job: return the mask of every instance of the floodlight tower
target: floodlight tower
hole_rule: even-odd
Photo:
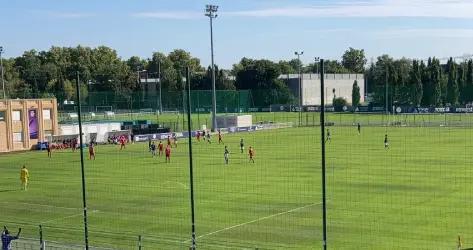
[[[217,113],[216,108],[216,96],[215,75],[214,59],[213,42],[213,19],[217,17],[216,13],[218,9],[218,6],[214,5],[206,5],[206,9],[205,16],[209,17],[210,23],[210,29],[211,51],[211,59],[212,81],[212,131],[216,131],[217,127],[216,114]]]
[[[301,51],[297,51],[293,53],[297,56],[299,63],[298,71],[299,77],[298,91],[299,93],[299,100],[298,104],[299,108],[299,126],[301,126],[302,120],[302,83],[302,74],[301,65],[300,56],[305,52]]]

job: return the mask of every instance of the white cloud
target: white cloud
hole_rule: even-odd
[[[321,5],[301,6],[294,6],[271,8],[263,9],[223,12],[222,15],[250,17],[298,17],[311,18],[334,17],[434,17],[457,18],[473,18],[473,1],[469,0],[379,0],[370,2],[366,1],[342,2]]]
[[[379,38],[387,39],[396,38],[430,37],[435,38],[456,38],[473,39],[473,29],[463,29],[455,28],[449,29],[429,28],[424,29],[390,29],[382,31],[374,32],[372,33]]]
[[[159,11],[155,12],[145,12],[133,13],[132,15],[133,17],[146,18],[167,19],[175,19],[179,20],[194,19],[202,18],[204,17],[204,13],[185,11]]]

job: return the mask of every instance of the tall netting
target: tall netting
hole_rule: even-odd
[[[470,226],[472,191],[470,183],[472,162],[470,150],[472,145],[471,115],[426,115],[377,115],[378,122],[373,122],[373,115],[348,115],[354,122],[337,124],[337,116],[327,116],[334,126],[329,127],[333,138],[327,143],[328,219],[328,241],[331,249],[469,249],[472,245],[472,230]],[[358,124],[362,127],[359,133]]]
[[[20,240],[14,242],[13,249],[38,249],[41,241],[45,249],[84,249],[84,219],[80,157],[79,147],[83,146],[88,222],[88,242],[92,249],[186,249],[192,245],[191,205],[187,116],[185,92],[176,92],[163,99],[163,113],[158,100],[139,101],[141,93],[132,93],[137,98],[118,100],[118,96],[89,94],[88,98],[95,101],[82,103],[84,126],[84,144],[79,145],[77,126],[77,104],[61,103],[60,118],[61,133],[69,135],[48,139],[53,144],[51,158],[45,150],[5,153],[0,154],[0,220],[14,235],[19,227],[23,228]],[[461,245],[463,250],[473,247],[473,233],[470,225],[472,196],[471,180],[472,116],[468,114],[417,114],[341,113],[327,112],[326,117],[326,137],[327,243],[329,249],[453,249]],[[193,175],[196,243],[198,249],[319,249],[322,245],[321,141],[320,112],[289,112],[275,104],[256,109],[260,101],[253,92],[217,92],[218,114],[228,117],[251,115],[251,124],[222,126],[220,131],[211,132],[211,95],[209,91],[191,92],[191,137],[193,149]],[[21,190],[20,171],[23,165],[30,171],[28,190]],[[170,152],[169,163],[165,156],[168,143]]]

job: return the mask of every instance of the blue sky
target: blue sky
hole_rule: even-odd
[[[210,64],[209,23],[204,14],[205,5],[209,3],[219,5],[219,15],[214,23],[215,59],[217,64],[227,68],[244,57],[278,60],[294,58],[294,50],[304,50],[302,60],[306,63],[311,62],[315,56],[337,60],[348,47],[364,48],[369,59],[387,53],[397,58],[402,57],[416,58],[456,56],[473,53],[473,0],[467,0],[261,0],[222,0],[218,1],[184,0],[165,1],[161,0],[19,0],[11,1],[3,0],[0,12],[0,45],[4,45],[6,57],[19,56],[27,49],[46,50],[52,46],[92,46],[105,45],[114,48],[123,59],[135,55],[148,59],[154,51],[169,52],[176,48],[183,48],[202,60],[203,65]]]

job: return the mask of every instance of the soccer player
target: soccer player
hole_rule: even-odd
[[[202,132],[202,137],[205,142],[206,139],[206,132],[204,129]]]
[[[324,142],[326,142],[330,141],[331,143],[331,134],[329,129],[327,129],[327,134],[326,141]]]
[[[218,143],[220,143],[218,144],[223,143],[222,137],[221,130],[218,130]]]
[[[49,141],[47,144],[47,148],[48,158],[51,158],[52,157],[51,152],[51,144]]]
[[[163,141],[159,141],[158,147],[159,153],[159,157],[161,157],[161,154],[162,156],[164,150],[164,146],[162,142]]]
[[[173,142],[176,149],[177,148],[178,140],[176,134],[174,134],[173,138]]]
[[[22,189],[26,191],[27,189],[28,181],[29,177],[29,173],[28,170],[27,170],[25,165],[24,164],[20,172],[20,178],[22,185]]]
[[[171,151],[171,146],[169,145],[167,145],[165,152],[166,159],[166,163],[170,163]]]
[[[121,136],[120,139],[120,150],[125,149],[126,145],[124,144],[126,144],[126,140],[124,136]]]
[[[385,149],[389,149],[389,145],[388,136],[389,135],[385,134],[384,143],[384,147]]]
[[[361,126],[359,122],[357,125],[358,134],[360,135],[361,133]]]
[[[153,159],[156,155],[157,156],[156,150],[156,146],[154,142],[151,144],[150,150],[151,149]]]
[[[206,133],[208,143],[211,144],[211,135],[209,131]]]
[[[11,236],[9,233],[8,229],[4,225],[4,229],[1,235],[2,246],[2,250],[8,250],[12,249],[11,246],[11,241],[19,239],[20,233],[21,233],[21,229],[20,227],[16,236]]]
[[[168,134],[167,142],[167,146],[171,146],[171,138]]]
[[[148,142],[149,152],[151,152],[151,149],[152,141],[151,137],[148,137]]]
[[[227,147],[228,146],[225,146],[224,157],[226,166],[227,164],[228,166],[229,158],[229,151]]]
[[[249,162],[250,162],[254,163],[254,158],[255,152],[254,150],[250,145],[248,153],[249,155]]]
[[[200,131],[196,131],[196,138],[199,143],[200,141]]]
[[[95,160],[95,151],[94,144],[92,141],[89,145],[89,160],[93,160],[91,159]]]
[[[244,141],[242,137],[240,140],[240,148],[242,154],[244,151]]]

